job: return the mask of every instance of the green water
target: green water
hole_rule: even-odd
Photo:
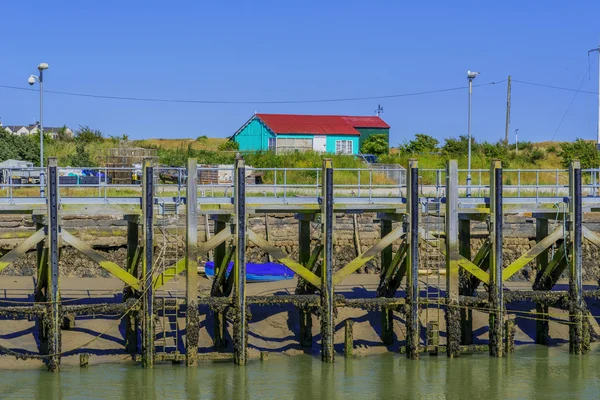
[[[570,356],[566,347],[523,346],[516,353],[504,359],[494,359],[484,354],[467,356],[449,360],[444,356],[434,357],[424,355],[420,361],[408,361],[401,355],[391,353],[347,360],[339,356],[333,365],[323,364],[318,357],[304,356],[273,356],[267,361],[253,361],[244,368],[235,367],[229,363],[202,363],[197,369],[176,365],[158,365],[152,370],[145,370],[138,366],[113,364],[91,365],[86,369],[66,366],[60,374],[52,374],[42,370],[0,371],[0,398],[5,399],[216,399],[291,399],[306,400],[329,399],[416,399],[420,398],[443,399],[505,399],[600,398],[600,347],[595,347],[590,354],[583,356]]]

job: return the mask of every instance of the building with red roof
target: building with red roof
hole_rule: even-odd
[[[238,143],[240,151],[265,151],[270,150],[279,153],[291,151],[314,151],[341,154],[358,154],[363,142],[370,136],[374,134],[384,134],[388,139],[390,126],[378,116],[353,116],[319,115],[271,114],[264,114],[260,113],[253,116],[232,136],[232,140]]]

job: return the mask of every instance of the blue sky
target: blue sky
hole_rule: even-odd
[[[588,59],[587,50],[597,46],[600,35],[600,1],[505,1],[501,2],[393,1],[120,1],[3,1],[0,5],[2,25],[0,84],[28,89],[27,78],[42,60],[51,66],[45,75],[45,89],[102,95],[197,100],[242,101],[305,100],[386,95],[466,86],[466,70],[481,71],[476,84],[505,80],[509,75],[518,80],[576,88],[597,92],[597,56]],[[391,144],[396,144],[420,131],[441,139],[467,133],[467,89],[442,93],[389,99],[309,104],[250,104],[238,105],[157,103],[75,97],[46,93],[45,98],[45,125],[88,125],[109,135],[129,134],[130,138],[229,136],[255,112],[372,115],[379,102],[384,108],[383,118],[391,125]],[[511,135],[518,127],[520,140],[551,140],[573,97],[574,93],[513,83]],[[474,88],[473,133],[477,139],[494,141],[504,137],[507,82]],[[596,138],[597,96],[579,93],[554,139]],[[0,88],[0,116],[5,125],[27,124],[38,118],[38,93]]]

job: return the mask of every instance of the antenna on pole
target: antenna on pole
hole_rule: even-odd
[[[599,78],[598,85],[599,90],[598,97],[598,115],[597,136],[597,149],[600,150],[600,45],[596,48],[592,49],[588,51],[588,55],[593,52],[594,52],[598,53],[598,80]]]
[[[379,117],[381,113],[385,112],[384,111],[383,107],[380,105],[378,105],[377,109],[375,111],[377,117]]]

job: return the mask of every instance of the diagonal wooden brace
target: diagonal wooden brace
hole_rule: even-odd
[[[351,261],[345,266],[334,274],[333,281],[334,285],[338,284],[347,277],[380,253],[384,249],[392,244],[392,243],[403,235],[403,227],[399,226],[381,239],[381,240],[371,247],[364,253],[360,255]]]
[[[211,238],[207,241],[199,244],[198,247],[198,255],[200,256],[214,249],[221,244],[228,240],[232,237],[230,230],[224,229],[217,234]]]
[[[121,280],[136,290],[140,291],[141,288],[139,280],[115,263],[108,260],[100,254],[95,251],[92,247],[74,236],[65,230],[62,230],[60,234],[64,241],[79,251],[91,260],[99,264],[103,268],[113,275]]]
[[[592,231],[588,228],[584,226],[582,226],[583,236],[596,246],[600,248],[600,235],[597,234]]]
[[[278,261],[286,266],[310,283],[319,288],[321,284],[319,277],[302,265],[293,260],[285,253],[252,231],[248,229],[247,234],[248,239],[264,250]]]
[[[472,262],[463,256],[459,256],[459,260],[456,260],[459,266],[486,284],[489,284],[489,273],[483,270]]]
[[[523,255],[512,263],[502,271],[502,280],[505,281],[507,280],[535,258],[563,236],[564,232],[563,228],[559,228],[539,242]]]
[[[46,235],[43,228],[37,231],[22,242],[16,247],[2,257],[0,259],[0,271],[7,267],[15,261],[22,255],[32,248],[44,239]]]

